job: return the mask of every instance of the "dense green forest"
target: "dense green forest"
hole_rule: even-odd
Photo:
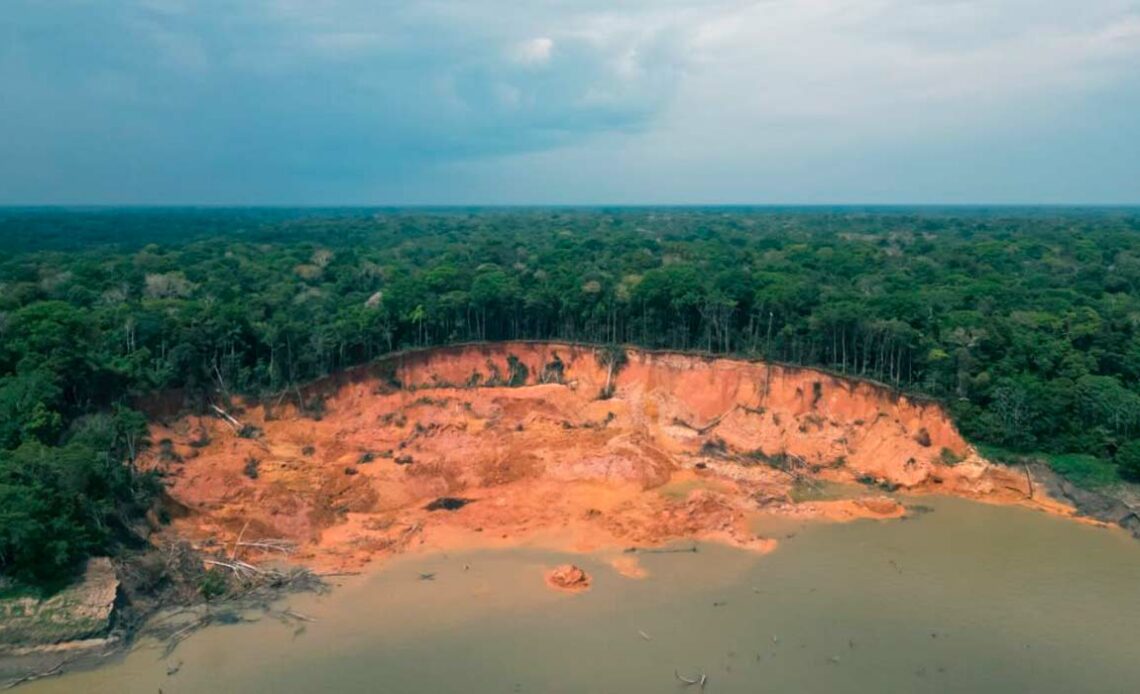
[[[30,581],[61,575],[91,552],[105,551],[124,541],[156,483],[134,472],[131,462],[145,438],[145,421],[128,407],[137,395],[161,389],[268,395],[396,349],[474,340],[548,338],[737,354],[821,367],[933,396],[946,402],[964,434],[977,442],[1010,451],[1039,453],[1064,472],[1091,484],[1140,477],[1140,210],[1014,209],[644,209],[338,210],[0,210],[0,571]]]

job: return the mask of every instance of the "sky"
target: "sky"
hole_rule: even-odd
[[[176,0],[2,0],[0,7],[0,204],[212,205],[669,204],[1140,204],[1140,0]]]

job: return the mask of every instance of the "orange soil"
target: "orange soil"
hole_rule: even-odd
[[[939,492],[995,502],[1025,504],[1068,515],[1072,510],[1042,496],[1031,500],[1024,473],[987,464],[961,437],[939,405],[916,401],[874,384],[846,380],[820,372],[742,361],[629,350],[629,363],[616,374],[614,397],[598,399],[608,375],[593,348],[553,343],[508,343],[438,349],[401,355],[311,386],[307,395],[325,397],[321,419],[302,416],[294,406],[248,405],[231,413],[262,431],[256,438],[240,438],[222,418],[189,416],[153,423],[152,440],[171,442],[152,449],[143,464],[167,472],[174,532],[205,546],[232,547],[235,540],[286,539],[298,544],[295,560],[327,570],[349,570],[395,552],[529,545],[575,551],[616,550],[695,537],[768,552],[777,543],[752,531],[750,522],[760,513],[835,520],[900,517],[905,509],[887,497],[796,503],[790,495],[796,476],[848,483],[866,475],[916,492]],[[508,357],[516,358],[529,369],[525,387],[481,386],[509,376]],[[427,503],[444,495],[472,500],[460,510],[425,510]],[[754,453],[789,455],[795,475],[759,461]],[[623,575],[641,576],[637,563],[623,560],[614,565]],[[952,467],[939,462],[944,449],[963,460]],[[256,480],[243,473],[250,457],[258,460]],[[560,383],[547,368],[556,358],[563,364]]]
[[[591,579],[588,574],[578,567],[572,564],[564,564],[547,571],[544,576],[546,584],[553,589],[571,592],[578,592],[590,589]]]

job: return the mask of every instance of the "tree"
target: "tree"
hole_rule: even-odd
[[[613,378],[628,362],[628,354],[623,348],[617,345],[609,345],[598,350],[596,357],[598,364],[607,370],[606,383],[600,393],[600,399],[608,399],[613,396],[614,388]]]
[[[50,375],[39,370],[30,372],[0,377],[0,448],[9,449],[14,448],[27,441],[53,442],[62,430],[63,417],[59,411],[62,393]]]
[[[1127,442],[1117,451],[1115,459],[1121,476],[1129,480],[1136,482],[1140,482],[1140,439],[1134,439]]]

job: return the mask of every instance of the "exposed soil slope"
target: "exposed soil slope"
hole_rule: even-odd
[[[404,354],[311,386],[305,399],[323,398],[319,420],[289,404],[230,407],[230,415],[259,431],[247,439],[221,417],[158,418],[151,435],[157,443],[145,463],[168,473],[174,530],[204,544],[282,538],[298,544],[297,559],[327,568],[352,568],[376,556],[412,549],[530,543],[575,550],[655,545],[677,538],[707,538],[764,551],[776,541],[754,534],[750,521],[759,513],[837,519],[899,517],[905,511],[891,499],[874,494],[862,498],[796,502],[795,490],[814,480],[870,483],[1068,510],[1042,497],[1032,499],[1025,474],[985,463],[960,436],[939,405],[916,401],[872,384],[841,379],[817,371],[685,355],[627,351],[628,363],[611,371],[597,349],[564,344],[508,343],[446,348]],[[610,383],[613,397],[600,397]]]

